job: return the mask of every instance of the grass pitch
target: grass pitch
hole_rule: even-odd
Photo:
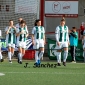
[[[66,67],[62,65],[63,66],[58,67],[58,65],[55,69],[54,67],[52,68],[47,68],[49,67],[43,68],[45,67],[35,68],[33,67],[34,61],[23,61],[23,64],[18,64],[17,61],[13,61],[13,63],[11,64],[7,61],[5,60],[2,64],[0,61],[0,85],[85,85],[85,63],[67,63],[67,66]],[[49,61],[50,64],[56,64],[56,62]],[[24,66],[25,66],[25,63],[29,63],[26,69]],[[46,64],[49,62],[47,61],[48,62],[45,61],[41,62],[44,64]]]

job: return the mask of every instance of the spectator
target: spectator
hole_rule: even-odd
[[[76,31],[76,27],[72,27],[72,30],[70,32],[70,39],[69,37],[70,41],[70,49],[72,60],[73,63],[76,63],[75,56],[76,46],[77,48],[78,42],[78,33]]]
[[[85,28],[84,25],[85,23],[83,21],[80,27],[80,31],[82,36],[83,36],[84,28]]]

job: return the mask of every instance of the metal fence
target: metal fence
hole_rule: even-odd
[[[26,19],[26,21],[28,28],[30,34],[31,32],[32,27],[33,29],[35,18],[36,20],[39,15],[39,8],[38,10],[39,4],[39,0],[0,0],[0,30],[2,30],[2,35],[5,39],[5,35],[4,31],[6,26],[8,26],[8,22],[11,18],[14,22],[14,24],[17,24],[18,22],[18,18],[22,17],[25,21]]]

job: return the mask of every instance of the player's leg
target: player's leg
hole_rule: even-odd
[[[22,52],[22,59],[25,54],[26,43],[24,42],[23,41]]]
[[[0,61],[3,62],[4,61],[3,58],[1,51],[1,47],[0,50]]]
[[[57,65],[60,66],[62,65],[60,65],[61,61],[61,49],[58,49],[57,52]]]
[[[40,46],[39,51],[38,63],[40,64],[40,61],[43,56],[44,52],[44,40],[40,40],[39,43],[39,48]]]
[[[0,44],[0,61],[3,62],[3,59],[1,49],[1,42]]]
[[[39,53],[38,64],[42,63],[40,62],[42,61],[40,61],[43,56],[44,52],[44,47],[40,47],[39,51],[41,51]]]
[[[73,46],[73,59],[74,63],[76,63],[75,56],[75,52],[76,48],[77,47]]]
[[[22,58],[25,54],[25,48],[22,48]]]
[[[18,45],[18,53],[19,51],[18,56],[18,63],[22,64],[22,42],[19,42]]]
[[[85,47],[84,49],[84,63],[85,61]]]
[[[68,54],[68,42],[64,42],[66,43],[63,43],[64,52],[63,59],[63,65],[66,66],[66,61]]]
[[[84,63],[85,61],[85,43],[83,46],[83,51]]]
[[[11,49],[11,56],[13,56],[14,55],[15,45],[16,44],[12,44]]]
[[[8,44],[8,55],[9,63],[12,63],[11,58],[11,44]]]
[[[17,37],[17,41],[16,44],[17,42],[17,46],[18,50],[20,49],[18,48],[21,46],[19,40],[18,42],[18,38]],[[20,52],[18,51],[17,58],[18,59],[17,61],[19,64],[19,53]]]
[[[26,44],[26,42],[23,42],[22,47],[22,58],[25,54]]]
[[[22,47],[18,47],[19,55],[18,53],[19,58],[19,62],[18,63],[22,64]]]
[[[33,46],[35,50],[35,64],[39,63],[38,62],[38,58],[39,52],[39,41],[37,40],[35,40],[34,46]]]
[[[57,65],[60,66],[61,66],[60,62],[61,64],[61,53],[62,49],[61,51],[62,47],[62,44],[61,41],[59,46],[57,45],[56,44],[57,53],[56,58],[57,56]]]
[[[72,63],[74,59],[73,56],[73,46],[70,46],[70,51],[72,59]]]

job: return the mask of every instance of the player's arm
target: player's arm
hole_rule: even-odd
[[[57,45],[59,46],[60,45],[59,42],[59,27],[56,27],[55,33],[56,41]]]
[[[28,29],[26,24],[26,37],[30,36],[29,35]]]
[[[16,29],[16,36],[21,36],[19,35],[23,33],[19,32],[19,29]]]
[[[17,33],[16,32],[16,36],[20,36],[21,32]]]
[[[14,28],[16,34],[16,27],[15,26],[11,27]]]
[[[46,38],[44,33],[44,39],[43,37],[44,43],[45,45],[46,43]]]
[[[20,33],[19,29],[16,29],[16,36],[21,36],[19,35],[24,34],[24,33],[23,29]]]
[[[32,34],[32,43],[34,46],[34,34]]]
[[[77,38],[77,33],[70,32],[72,33],[70,33],[73,37]]]
[[[16,27],[15,26],[11,27],[14,28],[15,32],[16,31]]]
[[[35,30],[35,26],[32,30],[32,43],[34,46],[34,38]]]
[[[5,30],[6,34],[9,34],[10,32],[11,27],[9,26],[10,27],[6,27]]]
[[[68,45],[70,45],[69,38],[69,34],[68,27],[66,25],[67,29],[67,37]]]
[[[45,31],[44,27],[43,26],[44,31],[44,35],[43,40],[44,40],[44,44],[46,44],[46,42]]]

